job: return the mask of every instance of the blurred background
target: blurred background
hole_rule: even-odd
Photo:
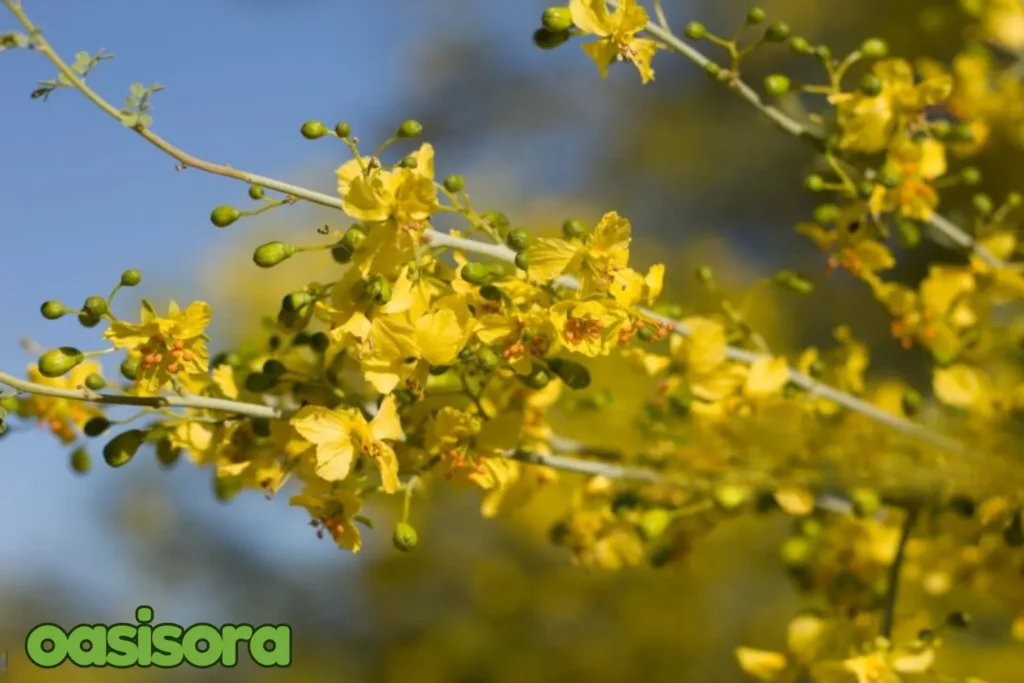
[[[558,504],[542,500],[505,520],[481,520],[477,492],[441,494],[413,511],[422,542],[414,554],[397,553],[389,541],[395,510],[371,509],[378,526],[355,557],[316,539],[304,511],[250,492],[224,505],[212,497],[211,474],[184,463],[164,472],[150,455],[116,471],[105,467],[95,444],[93,472],[76,476],[53,435],[23,426],[0,440],[0,650],[9,649],[11,681],[145,680],[438,681],[742,681],[732,653],[735,646],[782,648],[786,622],[804,603],[776,560],[787,522],[772,517],[726,525],[700,541],[691,558],[679,567],[604,575],[577,569],[546,541]],[[709,264],[729,291],[740,291],[784,266],[820,275],[824,257],[792,229],[815,205],[800,186],[811,156],[802,144],[776,131],[683,59],[667,52],[656,59],[657,81],[643,88],[630,67],[616,67],[604,83],[575,42],[546,53],[530,42],[546,0],[376,0],[180,0],[169,2],[23,0],[24,8],[66,58],[102,47],[116,54],[89,81],[118,106],[134,81],[168,86],[154,98],[154,130],[193,154],[332,193],[333,171],[347,156],[336,140],[306,141],[297,132],[306,119],[348,120],[369,149],[407,118],[418,118],[438,151],[438,174],[463,173],[477,210],[502,209],[515,224],[550,233],[570,215],[592,221],[613,208],[633,220],[637,265],[668,264],[668,296],[699,311],[703,302],[692,285],[694,267]],[[316,243],[315,229],[342,216],[296,206],[217,231],[207,219],[212,207],[229,202],[246,209],[245,186],[190,170],[176,173],[174,162],[112,122],[76,92],[58,90],[46,103],[28,98],[37,81],[54,77],[47,61],[25,50],[0,54],[0,292],[0,368],[19,374],[35,357],[20,346],[24,336],[43,346],[101,347],[95,335],[69,319],[47,323],[39,314],[40,302],[54,297],[74,306],[91,294],[106,294],[126,267],[143,271],[143,285],[121,293],[116,311],[132,315],[140,294],[158,303],[206,298],[214,305],[213,352],[251,333],[253,314],[273,314],[283,293],[333,272],[327,257],[260,272],[251,263],[252,248],[269,239]],[[260,670],[244,660],[236,670],[36,670],[23,659],[24,634],[37,622],[104,623],[128,619],[139,603],[154,606],[156,622],[288,623],[296,633],[291,670]],[[956,2],[769,0],[761,5],[809,39],[844,54],[870,35],[885,37],[898,55],[949,57],[961,43]],[[828,341],[834,325],[845,321],[874,348],[875,371],[922,378],[926,360],[890,342],[886,316],[861,287],[834,275],[810,298],[795,300],[758,294],[750,317],[778,349]],[[1024,667],[1021,650],[982,634],[960,637],[943,657],[948,668],[1010,683]],[[727,35],[741,23],[749,5],[731,0],[664,1],[676,30],[694,18]],[[600,379],[622,399],[593,441],[621,439],[646,382],[621,374]],[[1006,148],[981,159],[995,195],[1019,184],[1018,151]],[[803,63],[782,50],[765,49],[747,67],[751,83],[778,69],[799,75]],[[917,278],[930,258],[956,258],[928,246],[905,259],[899,276]],[[0,13],[0,30],[14,29],[13,19]]]

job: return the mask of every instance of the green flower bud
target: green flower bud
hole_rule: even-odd
[[[792,568],[800,567],[805,565],[809,562],[812,552],[812,547],[809,541],[800,537],[791,537],[784,542],[780,550],[781,559],[786,566]]]
[[[562,234],[568,239],[582,239],[587,235],[588,231],[586,226],[582,221],[574,219],[569,219],[564,222],[562,226]]]
[[[71,468],[75,473],[84,475],[91,470],[91,459],[87,450],[83,447],[78,447],[71,452],[70,459],[70,464]]]
[[[428,369],[428,373],[432,376],[438,376],[446,374],[452,367],[449,365],[431,365]]]
[[[397,133],[397,137],[402,138],[412,138],[417,137],[423,133],[423,126],[419,121],[413,120],[405,120],[399,127]]]
[[[580,390],[585,388],[591,384],[591,378],[589,370],[583,365],[574,361],[561,358],[552,358],[548,360],[548,367],[557,376],[570,388],[576,390]]]
[[[131,429],[117,435],[106,444],[103,449],[103,456],[106,463],[111,467],[121,467],[131,460],[144,442],[144,431],[137,429]]]
[[[280,360],[274,359],[269,359],[262,365],[262,373],[268,375],[275,377],[279,377],[283,375],[287,372],[287,367]]]
[[[509,230],[510,224],[509,220],[505,214],[499,211],[489,211],[480,216],[486,222],[503,237],[507,235]]]
[[[872,97],[878,96],[882,92],[884,84],[880,77],[872,73],[868,73],[863,76],[860,83],[860,89],[863,94]]]
[[[334,261],[340,264],[346,264],[351,261],[354,251],[343,239],[334,245],[331,249],[331,256]]]
[[[868,489],[856,489],[851,492],[851,497],[854,509],[856,515],[863,518],[873,516],[882,506],[882,500],[879,494],[875,491]]]
[[[969,124],[961,122],[953,125],[950,131],[948,138],[950,142],[959,143],[969,143],[974,142],[974,134]]]
[[[809,368],[808,373],[811,377],[816,379],[821,377],[827,369],[825,363],[819,359],[815,359],[811,364]]]
[[[756,25],[761,23],[766,19],[766,14],[763,8],[759,7],[753,7],[748,12],[746,18],[746,23],[749,25]]]
[[[785,270],[776,274],[773,279],[776,284],[791,291],[801,294],[809,294],[813,292],[814,286],[812,282],[806,277],[792,270]]]
[[[245,389],[250,392],[258,394],[267,392],[273,389],[277,383],[277,376],[272,375],[260,372],[254,372],[246,376],[244,383]]]
[[[412,155],[407,155],[400,160],[399,165],[401,168],[410,169],[416,169],[418,166],[418,160],[416,156]]]
[[[78,321],[80,325],[86,328],[92,328],[97,326],[102,320],[102,318],[96,317],[83,311],[78,314]]]
[[[529,264],[528,254],[524,251],[517,254],[514,261],[516,267],[521,270],[525,271],[528,270]]]
[[[74,347],[64,346],[45,352],[39,359],[37,365],[40,372],[44,377],[53,378],[60,377],[85,360],[84,354]]]
[[[403,552],[408,552],[416,548],[418,541],[418,535],[414,527],[406,522],[399,522],[395,528],[392,539],[394,547]]]
[[[328,132],[326,128],[322,122],[313,120],[305,122],[301,127],[300,132],[303,137],[309,140],[313,140],[325,136]]]
[[[784,95],[789,92],[791,84],[789,78],[780,74],[773,74],[768,76],[764,80],[764,88],[767,94],[774,97],[778,97]]]
[[[839,207],[834,204],[823,204],[816,207],[813,215],[816,222],[822,225],[827,225],[837,220],[840,214]]]
[[[449,175],[444,179],[443,184],[446,190],[450,192],[455,193],[462,191],[465,186],[465,180],[463,176],[459,175]]]
[[[463,265],[460,271],[460,275],[463,280],[473,285],[481,286],[486,284],[493,280],[493,271],[487,265],[476,262],[470,262]]]
[[[264,198],[264,189],[257,185],[251,185],[248,190],[248,195],[251,199],[256,200],[260,200]]]
[[[339,138],[343,139],[347,139],[351,134],[351,127],[349,123],[344,121],[341,121],[336,124],[335,129],[335,133]]]
[[[171,467],[178,461],[182,453],[182,449],[173,446],[170,440],[165,438],[158,441],[155,448],[157,461],[164,467]]]
[[[242,482],[239,477],[225,476],[215,476],[213,482],[213,490],[214,496],[219,502],[224,503],[230,502],[234,498],[243,490]]]
[[[662,534],[672,520],[671,514],[666,510],[662,508],[655,508],[645,512],[641,518],[639,531],[646,540],[653,540]]]
[[[888,55],[889,49],[887,43],[883,40],[879,38],[869,38],[862,43],[860,49],[861,54],[870,59],[883,59]]]
[[[496,302],[502,300],[502,293],[500,289],[494,285],[488,284],[480,288],[479,292],[482,298],[489,301]]]
[[[90,418],[83,426],[83,433],[89,437],[96,437],[101,435],[108,430],[112,423],[107,419],[101,416]]]
[[[709,78],[717,80],[720,75],[724,73],[719,65],[713,62],[708,62],[704,64],[703,69],[705,73]]]
[[[923,404],[923,398],[919,392],[911,388],[909,388],[904,391],[901,401],[901,405],[904,412],[907,416],[913,417],[919,412]]]
[[[87,298],[83,305],[83,311],[87,313],[89,316],[99,318],[108,312],[108,307],[105,298],[98,296],[92,296]]]
[[[497,368],[500,364],[500,358],[497,353],[488,347],[482,347],[477,354],[477,359],[480,365],[484,370],[491,371]]]
[[[979,193],[972,196],[972,204],[975,210],[979,215],[984,216],[991,214],[994,209],[993,201],[987,194]]]
[[[535,45],[541,49],[548,50],[556,48],[567,42],[571,37],[570,31],[553,32],[543,28],[539,28],[533,34],[532,39]]]
[[[267,438],[271,436],[271,430],[270,421],[266,419],[261,419],[255,418],[251,420],[251,427],[253,435],[259,438]]]
[[[913,248],[919,245],[922,240],[922,231],[919,225],[912,221],[904,220],[899,222],[898,227],[898,238],[902,246],[906,248]]]
[[[831,50],[829,47],[823,45],[815,48],[814,52],[816,56],[819,60],[823,62],[827,62],[831,59],[832,55]]]
[[[551,377],[549,373],[542,368],[535,367],[530,373],[524,376],[520,376],[521,381],[528,387],[535,390],[539,390],[544,388],[550,383]]]
[[[56,320],[69,312],[61,301],[50,300],[43,303],[40,310],[43,317],[49,320]]]
[[[568,31],[573,25],[571,13],[569,7],[549,7],[544,11],[541,21],[543,28],[551,32],[559,32]]]
[[[819,175],[813,174],[806,177],[804,184],[807,189],[813,192],[819,192],[823,190],[825,186],[825,180]]]
[[[295,248],[291,245],[276,241],[260,245],[254,252],[253,259],[257,266],[264,268],[269,268],[275,266],[291,257],[295,252]]]
[[[935,137],[939,139],[944,139],[948,137],[952,129],[952,124],[947,120],[938,120],[931,123],[930,126],[932,132]]]
[[[707,33],[707,30],[704,24],[695,21],[687,24],[684,29],[684,34],[687,39],[694,41],[698,41],[706,37]]]
[[[764,37],[767,42],[784,42],[791,36],[791,30],[789,26],[782,22],[773,22],[766,30]]]
[[[124,270],[121,276],[120,284],[125,287],[134,287],[141,283],[141,272],[135,269]]]
[[[135,356],[129,356],[120,364],[119,369],[120,374],[126,379],[130,381],[134,381],[137,379],[140,367],[140,359]]]
[[[87,376],[84,383],[87,388],[93,391],[99,391],[103,389],[107,386],[106,382],[102,376],[96,373],[92,373]]]
[[[858,194],[861,198],[868,199],[874,194],[876,185],[873,182],[864,180],[857,185],[857,190]]]
[[[978,168],[972,166],[963,169],[960,174],[960,179],[965,185],[974,186],[980,184],[982,180],[982,175]]]
[[[289,312],[297,312],[313,303],[314,299],[308,292],[300,290],[288,294],[282,299],[281,306],[282,309]]]
[[[877,175],[877,182],[887,188],[892,189],[898,187],[902,179],[901,173],[889,168],[882,168]]]
[[[1021,193],[1017,192],[1009,192],[1006,198],[1006,202],[1007,206],[1014,208],[1021,206],[1024,202],[1024,197]]]
[[[317,332],[312,335],[310,339],[310,346],[316,353],[322,353],[327,350],[330,344],[330,338],[325,332]]]
[[[238,220],[241,214],[235,207],[228,205],[223,205],[214,209],[211,214],[211,221],[217,228],[224,228],[229,226]]]
[[[507,246],[517,253],[524,251],[529,245],[531,241],[531,235],[524,229],[518,228],[509,232],[506,239]]]
[[[353,252],[359,249],[365,241],[368,235],[358,226],[351,226],[346,232],[342,239],[342,243],[348,247]]]
[[[654,335],[654,330],[651,326],[647,326],[640,329],[637,333],[638,338],[645,343],[649,342],[653,339]]]
[[[797,54],[809,54],[813,52],[813,48],[806,38],[799,36],[792,36],[789,41],[789,47],[791,51]]]

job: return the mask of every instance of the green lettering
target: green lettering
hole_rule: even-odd
[[[117,668],[127,668],[136,665],[138,657],[137,649],[135,640],[136,636],[136,629],[133,624],[119,623],[110,626],[107,630],[107,642],[109,650],[106,660],[107,665]]]
[[[80,625],[68,632],[67,645],[68,656],[75,665],[81,667],[102,667],[106,665],[107,651],[107,628],[102,625]]]
[[[153,646],[152,664],[157,667],[164,668],[173,668],[181,665],[184,659],[181,641],[183,633],[182,627],[175,624],[159,624],[153,628],[152,640]]]
[[[207,668],[213,666],[221,657],[223,649],[220,634],[216,628],[210,624],[200,623],[192,626],[186,630],[182,639],[182,649],[187,662],[197,668]],[[205,642],[206,647],[203,651],[198,647],[201,642]]]
[[[36,665],[42,668],[54,668],[63,663],[67,656],[68,645],[67,635],[60,626],[50,623],[45,623],[37,626],[31,630],[26,638],[25,652],[29,659]],[[52,648],[48,650],[43,648],[43,643],[50,643]]]
[[[249,641],[249,653],[254,662],[263,667],[286,667],[291,665],[291,630],[289,626],[281,625],[277,626],[269,625],[263,625],[256,629]]]
[[[152,663],[152,635],[153,627],[148,624],[153,619],[153,609],[145,604],[137,608],[135,614],[136,621],[140,623],[137,629],[136,641],[138,653],[138,660],[137,665],[141,667],[149,667]]]
[[[234,667],[237,663],[237,647],[239,642],[249,641],[253,634],[253,628],[248,625],[224,625],[221,629],[221,635],[223,642],[223,648],[221,660],[222,666],[229,667]]]

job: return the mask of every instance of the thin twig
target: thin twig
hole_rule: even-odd
[[[896,606],[899,580],[905,554],[906,547],[919,513],[916,507],[906,509],[906,517],[904,521],[895,557],[889,569],[887,590],[883,607],[882,620],[880,627],[880,635],[887,639],[891,638]]]

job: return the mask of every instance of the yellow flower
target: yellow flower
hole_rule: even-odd
[[[750,398],[760,398],[770,396],[779,392],[789,380],[789,370],[785,358],[760,357],[751,365],[744,388],[744,394]]]
[[[205,384],[209,358],[204,331],[209,324],[212,313],[209,305],[204,302],[193,302],[183,312],[174,300],[170,302],[167,317],[159,317],[149,303],[143,300],[138,324],[121,321],[114,321],[103,335],[118,348],[124,348],[141,357],[141,366],[134,386],[139,395],[154,395],[176,378],[187,388],[197,388]]]
[[[362,413],[354,409],[332,410],[317,406],[306,406],[291,420],[291,424],[302,437],[316,446],[315,455],[317,475],[327,481],[340,481],[348,477],[357,456],[364,456],[372,460],[379,470],[384,491],[392,494],[400,488],[397,457],[393,449],[383,440],[400,440],[404,437],[394,397],[390,395],[384,399],[376,416],[368,424]]]
[[[587,55],[596,63],[602,78],[607,78],[609,64],[624,59],[633,63],[641,74],[642,83],[646,84],[654,79],[654,72],[650,64],[658,45],[651,39],[636,38],[636,34],[644,29],[648,22],[648,16],[644,8],[638,5],[636,0],[622,0],[613,12],[609,13],[605,0],[570,0],[569,6],[573,22],[580,31],[596,36],[598,40],[582,46]]]
[[[957,364],[946,368],[939,368],[934,371],[933,378],[933,389],[939,400],[948,405],[966,409],[981,409],[983,400],[990,390],[988,378],[977,369],[961,364]]]
[[[344,212],[356,220],[377,223],[392,220],[402,228],[421,226],[437,209],[437,190],[434,184],[434,151],[431,145],[425,143],[413,155],[417,160],[416,169],[398,168],[390,171],[383,169],[379,160],[374,157],[362,157],[350,160],[337,169],[338,191],[342,198]]]
[[[305,507],[309,512],[316,527],[318,536],[322,537],[324,532],[328,533],[339,547],[357,552],[361,549],[361,535],[355,519],[362,508],[363,501],[353,492],[322,480],[316,480],[306,483],[304,490],[290,499],[290,505]]]
[[[685,365],[687,372],[695,376],[705,376],[717,369],[726,361],[727,346],[725,326],[718,322],[707,318],[691,317],[683,320],[682,324],[689,328],[690,334],[687,338],[673,337],[671,344],[673,355],[680,359]]]
[[[40,425],[45,426],[65,444],[69,444],[77,438],[76,430],[80,430],[91,418],[104,415],[102,411],[96,404],[80,401],[73,401],[61,398],[32,394],[19,401],[18,414],[25,418],[32,417],[38,419]],[[65,375],[54,378],[44,377],[35,364],[28,367],[28,380],[34,383],[56,388],[75,390],[84,386],[86,378],[92,374],[102,374],[102,367],[96,361],[86,361],[76,366]]]
[[[621,333],[629,322],[628,312],[612,300],[606,299],[594,299],[585,301],[562,301],[551,308],[550,321],[560,342],[570,350],[591,357],[606,355],[619,343]]]
[[[947,173],[945,147],[937,140],[928,138],[920,142],[915,142],[907,138],[899,138],[890,148],[884,169],[900,178],[899,186],[891,189],[878,185],[869,201],[870,210],[876,215],[897,210],[902,217],[924,221],[931,217],[939,201],[938,193],[931,182]]]
[[[1019,52],[1024,49],[1024,4],[1019,0],[988,0],[983,15],[982,26],[987,39],[1012,52]]]

